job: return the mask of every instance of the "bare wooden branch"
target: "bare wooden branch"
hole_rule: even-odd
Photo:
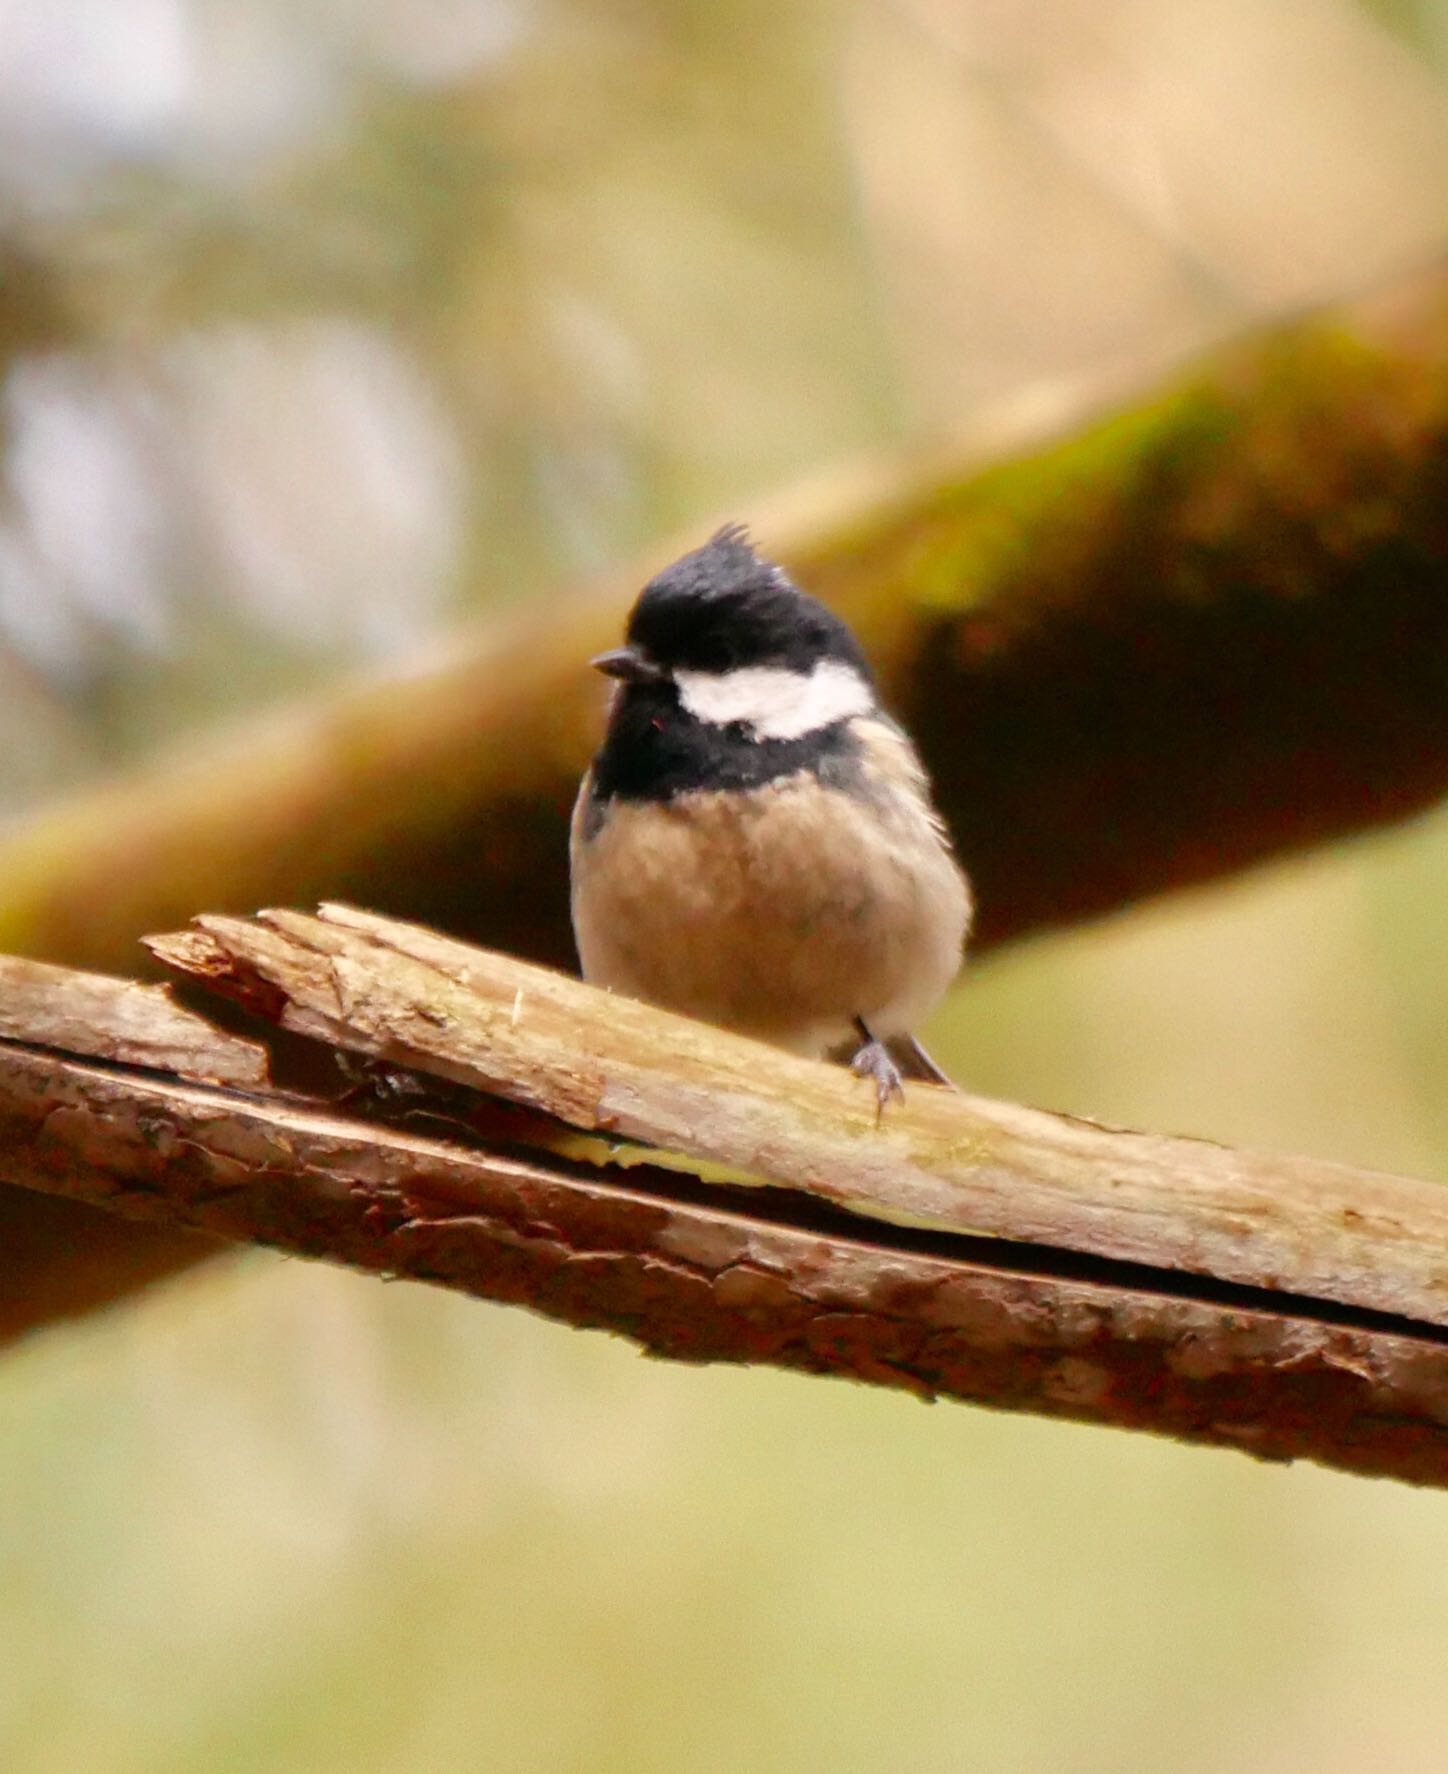
[[[176,1004],[167,988],[140,984],[15,957],[5,957],[0,975],[0,1039],[82,1053],[93,1053],[129,1066],[172,1072],[180,1078],[233,1085],[243,1089],[267,1085],[269,1077],[268,1052],[262,1044],[225,1033]]]
[[[507,1098],[578,1128],[691,1155],[737,1184],[775,1184],[880,1221],[949,1234],[983,1233],[1317,1298],[1448,1327],[1448,1191],[1438,1185],[1306,1159],[1259,1155],[1195,1140],[1137,1133],[918,1084],[878,1127],[870,1089],[843,1069],[815,1064],[421,928],[339,906],[323,906],[320,917],[279,910],[248,920],[206,915],[183,937],[151,939],[152,951],[299,1032]]]
[[[765,1363],[1237,1447],[1271,1458],[1307,1457],[1354,1471],[1448,1485],[1448,1232],[1435,1186],[1112,1130],[918,1086],[877,1131],[868,1090],[845,1072],[793,1059],[519,963],[339,907],[318,918],[210,919],[156,945],[168,958],[288,1025],[388,1063],[435,1073],[437,1096],[404,1095],[385,1122],[271,1089],[201,1086],[126,1063],[148,1003],[174,1039],[176,1007],[120,983],[56,977],[34,1019],[44,1045],[27,1045],[13,1018],[0,1045],[0,1173],[11,1183],[160,1223],[451,1286],[631,1336],[659,1355]],[[54,1052],[58,1029],[71,1030],[82,1057]],[[126,1028],[107,1024],[107,986]]]

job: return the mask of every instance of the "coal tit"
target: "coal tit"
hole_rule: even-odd
[[[628,618],[626,644],[591,661],[617,682],[604,741],[580,787],[571,832],[572,916],[583,973],[590,981],[804,1054],[846,1057],[875,1084],[881,1110],[906,1075],[946,1081],[912,1035],[956,975],[971,913],[970,891],[930,800],[926,776],[908,736],[879,706],[870,667],[845,623],[755,552],[743,528],[730,525],[647,584]]]

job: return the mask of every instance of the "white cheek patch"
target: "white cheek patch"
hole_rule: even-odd
[[[851,666],[828,659],[817,664],[808,674],[775,667],[746,667],[719,674],[682,670],[674,674],[682,706],[698,720],[718,725],[746,723],[758,739],[797,739],[846,719],[871,712],[875,705],[872,689]]]

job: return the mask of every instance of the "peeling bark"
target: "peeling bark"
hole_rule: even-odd
[[[917,1086],[877,1133],[867,1097],[845,1073],[796,1060],[775,1080],[773,1052],[496,956],[337,908],[327,919],[213,920],[159,948],[285,1022],[386,1061],[420,1063],[469,1087],[404,1077],[347,1106],[295,1098],[261,1082],[246,1090],[172,1078],[123,1058],[145,1040],[143,1001],[181,1048],[207,1052],[208,1024],[124,983],[82,979],[69,1003],[64,972],[32,1006],[34,1046],[12,1020],[0,1044],[0,1172],[9,1182],[134,1219],[445,1285],[624,1335],[671,1359],[765,1363],[945,1397],[1157,1432],[1279,1459],[1309,1458],[1350,1471],[1448,1486],[1448,1317],[1439,1291],[1448,1268],[1433,1186],[1116,1132]],[[1362,1273],[1334,1299],[1317,1282],[1342,1273],[1340,1209],[1355,1203]],[[941,1157],[930,1215],[902,1215],[901,1178]],[[683,1110],[701,1115],[699,1140],[676,1152],[641,1144],[645,1128],[674,1138]],[[1003,1120],[1030,1119],[1034,1135],[1003,1169],[993,1149]],[[1033,1180],[1058,1193],[1057,1239],[1043,1239],[1029,1198]],[[1239,1258],[1224,1266],[1202,1260],[1211,1213]],[[1133,1226],[1153,1164],[1163,1189],[1146,1234]],[[1240,1186],[1247,1173],[1283,1196],[1282,1218]],[[1113,1154],[1140,1138],[1148,1153],[1126,1180]],[[80,1058],[53,1050],[60,1028],[82,1047]],[[1330,1213],[1307,1212],[1319,1186],[1333,1194]],[[1002,1218],[991,1236],[978,1229],[982,1204]],[[107,985],[126,1027],[106,1022]],[[1286,1227],[1269,1265],[1259,1245]]]
[[[843,1069],[816,1064],[424,929],[336,905],[315,916],[280,910],[246,920],[205,915],[178,938],[151,938],[153,952],[292,1030],[509,1100],[586,1132],[688,1155],[704,1174],[739,1187],[783,1187],[868,1218],[949,1235],[1000,1236],[1393,1314],[1448,1328],[1448,1192],[1439,1185],[1306,1159],[1261,1155],[1197,1140],[1134,1132],[919,1084],[877,1125],[871,1089]]]

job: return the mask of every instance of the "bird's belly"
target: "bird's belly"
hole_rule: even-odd
[[[907,1031],[935,1004],[958,968],[969,906],[962,877],[926,819],[885,821],[858,800],[808,781],[786,780],[750,794],[693,793],[665,802],[614,803],[593,838],[574,838],[574,923],[585,976],[599,984],[805,1052],[821,1052],[851,1037],[854,1018],[863,1017],[880,1035]]]

